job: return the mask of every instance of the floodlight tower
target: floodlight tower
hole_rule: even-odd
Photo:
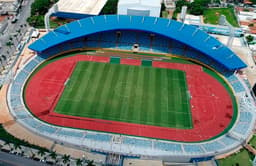
[[[46,13],[44,18],[45,28],[48,33],[50,30],[50,24],[49,19],[52,14],[57,12],[58,11],[58,7],[57,4],[55,4],[52,6],[53,7],[49,9],[47,13]]]
[[[222,15],[221,14],[219,21],[219,25],[221,25],[228,26],[230,33],[229,38],[227,44],[228,47],[231,47],[234,39],[235,33],[234,27],[226,20],[226,16]]]

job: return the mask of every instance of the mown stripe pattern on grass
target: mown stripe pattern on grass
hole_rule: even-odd
[[[189,99],[187,91],[186,76],[184,71],[159,68],[104,63],[81,61],[83,62],[78,62],[71,76],[66,85],[63,93],[55,109],[55,112],[68,115],[92,118],[141,124],[165,127],[187,129],[193,127],[190,109]]]

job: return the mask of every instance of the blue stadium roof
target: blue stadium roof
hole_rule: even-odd
[[[70,23],[62,26],[52,31],[45,35],[41,38],[30,45],[29,48],[39,53],[64,42],[99,32],[115,30],[140,30],[165,36],[171,39],[174,39],[191,47],[205,54],[224,66],[230,70],[234,70],[246,67],[247,65],[233,52],[227,47],[211,36],[195,27],[188,25],[172,20],[160,18],[150,17],[135,16],[115,15],[102,15],[98,16],[90,17],[76,21]]]

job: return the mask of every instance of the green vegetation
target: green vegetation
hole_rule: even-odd
[[[206,10],[208,6],[208,4],[212,1],[208,0],[195,0],[195,1],[191,3],[185,0],[178,0],[176,3],[176,10],[173,12],[176,14],[172,17],[176,17],[178,12],[179,13],[180,13],[182,8],[182,6],[187,6],[187,12],[194,15],[202,15],[205,9]]]
[[[221,15],[225,15],[228,22],[235,27],[238,27],[239,26],[235,15],[234,12],[233,8],[213,8],[205,10],[203,14],[204,18],[204,22],[207,23],[214,24],[218,24],[219,19]]]
[[[162,11],[161,13],[161,17],[166,18],[168,18],[168,12],[166,11]]]
[[[48,10],[53,4],[57,2],[57,0],[36,0],[32,3],[31,8],[31,15],[27,20],[27,21],[31,27],[32,26],[38,28],[38,27],[40,28],[44,26],[44,16],[48,11]]]
[[[251,43],[254,39],[254,37],[250,35],[246,36],[246,39],[248,43]]]
[[[253,135],[252,139],[249,141],[249,143],[252,147],[256,149],[256,135]]]
[[[117,10],[118,0],[108,0],[104,7],[103,8],[101,12],[101,14],[117,14]]]
[[[252,162],[250,161],[252,161],[254,157],[251,153],[244,149],[243,149],[238,153],[236,153],[230,156],[223,159],[218,160],[219,166],[252,166]]]
[[[72,20],[60,18],[51,18],[50,21],[50,27],[54,29],[58,27],[68,23],[72,21]]]
[[[6,131],[3,127],[4,126],[0,125],[0,139],[8,143],[12,143],[17,145],[21,145],[37,149],[47,151],[49,151],[45,148],[39,147],[40,146],[33,145],[24,140],[22,140],[18,139],[7,132]]]
[[[195,0],[195,1],[191,3],[185,0],[178,0],[176,3],[176,9],[173,14],[173,19],[177,19],[177,14],[181,12],[182,6],[187,6],[187,13],[195,15],[203,15],[204,17],[204,22],[207,23],[214,24],[218,24],[219,18],[221,15],[225,15],[229,23],[234,26],[237,27],[239,26],[235,15],[232,7],[226,8],[208,8],[208,5],[212,2],[209,0]],[[214,2],[217,3],[219,3],[219,1]]]
[[[178,70],[174,70],[148,67],[125,65],[105,63],[89,62],[78,62],[75,69],[72,74],[56,107],[55,112],[63,114],[77,116],[108,120],[119,121],[141,124],[169,127],[181,128],[185,129],[192,128],[192,123],[189,100],[187,93],[187,88],[185,72]]]
[[[165,3],[161,3],[161,8],[160,17],[162,17],[167,18],[168,16],[168,11],[167,13],[166,8],[164,4]]]

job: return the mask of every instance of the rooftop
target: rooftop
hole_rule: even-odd
[[[63,12],[72,13],[87,14],[94,15],[98,15],[104,6],[107,1],[108,0],[74,0],[70,1],[64,0],[59,0],[57,4],[58,8],[59,11]]]
[[[159,0],[128,0],[130,1],[124,0],[119,0],[118,4],[120,5],[121,4],[125,5],[126,4],[139,4],[143,6],[159,6],[161,5],[161,1]]]

